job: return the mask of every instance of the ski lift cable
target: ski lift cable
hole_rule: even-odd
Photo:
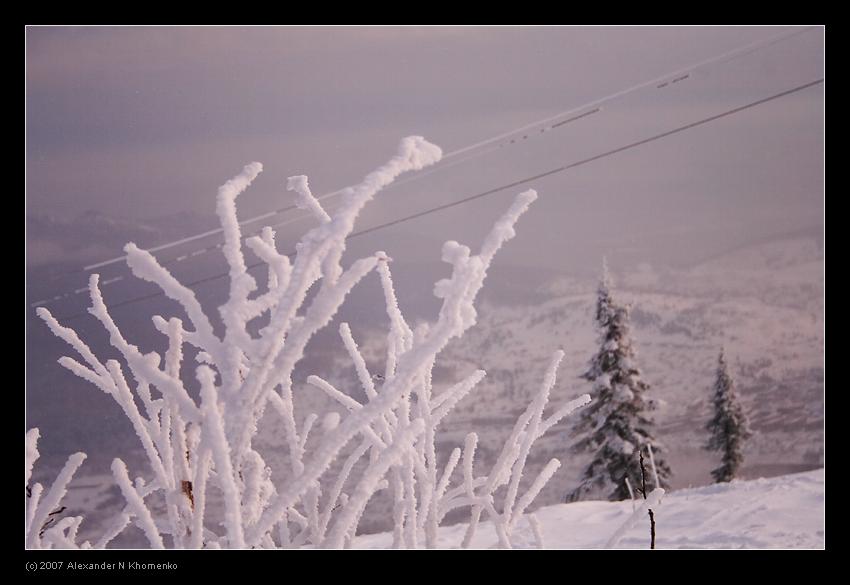
[[[634,141],[589,157],[531,176],[521,179],[441,205],[388,221],[351,233],[346,240],[364,235],[470,202],[505,190],[525,184],[612,156],[721,119],[815,86],[824,82],[824,77],[787,89],[764,98],[706,117],[690,122],[640,140]],[[107,305],[108,308],[116,308],[157,297],[164,294],[160,291]],[[222,272],[186,283],[188,288],[223,278],[228,276],[229,272]],[[88,314],[86,310],[59,319],[69,321]],[[265,262],[257,262],[246,266],[249,270],[264,266]],[[30,306],[36,306],[46,302],[38,302]],[[294,252],[289,252],[288,257],[294,256]]]
[[[459,161],[449,163],[451,159],[467,154],[463,161],[483,155],[491,151],[488,147],[493,149],[515,143],[515,139],[500,145],[500,142],[527,131],[538,129],[540,133],[560,127],[566,124],[599,112],[602,106],[637,91],[655,86],[659,89],[671,84],[686,80],[695,70],[735,60],[817,29],[815,25],[752,43],[616,92],[582,105],[469,145],[454,150],[444,154],[440,162],[428,169],[415,173],[395,182],[389,188],[418,180],[434,172],[453,166]],[[148,252],[153,253],[172,248],[222,233],[221,227],[149,248]],[[243,226],[298,209],[295,205],[288,205],[241,221],[238,225]],[[123,255],[87,265],[80,270],[71,273],[85,272],[124,261],[126,256]],[[343,188],[316,197],[320,201],[341,195],[347,189]],[[531,135],[527,135],[522,138],[527,139]]]

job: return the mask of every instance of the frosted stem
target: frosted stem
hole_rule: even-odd
[[[130,481],[125,464],[121,460],[116,458],[112,464],[113,475],[132,512],[137,518],[137,522],[147,537],[152,547],[156,549],[162,549],[164,546],[160,533],[154,521],[150,511],[144,503],[144,501]]]

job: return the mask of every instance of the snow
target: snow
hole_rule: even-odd
[[[40,455],[37,446],[40,432],[38,428],[33,428],[28,431],[25,436],[25,485],[29,485],[30,478],[32,473],[33,465]]]
[[[825,547],[824,523],[824,468],[810,472],[749,481],[738,481],[664,493],[661,503],[653,507],[656,521],[656,549],[820,549]],[[540,525],[540,534],[548,549],[601,549],[633,514],[631,500],[618,502],[587,501],[549,506],[535,510],[534,516]],[[615,548],[632,549],[649,549],[649,518],[644,514],[633,527],[625,532]],[[466,523],[439,528],[437,545],[441,548],[459,548],[467,527]],[[484,549],[498,547],[498,540],[490,521],[482,521],[472,543],[472,548]],[[522,521],[514,531],[512,542],[513,548],[537,548],[537,539],[531,526]],[[351,546],[356,549],[388,548],[392,538],[390,533],[357,536]]]
[[[328,412],[325,416],[323,420],[322,427],[324,431],[328,432],[334,430],[339,424],[340,420],[340,416],[338,412]]]
[[[608,549],[616,547],[627,533],[634,528],[645,514],[648,515],[652,508],[657,506],[665,494],[665,490],[661,488],[657,488],[647,496],[640,507],[635,510],[625,523],[621,525],[606,543],[604,548]],[[650,538],[650,546],[652,549],[652,543]]]
[[[308,177],[303,175],[289,177],[287,183],[287,190],[291,190],[296,192],[296,206],[300,209],[308,210],[322,223],[329,222],[331,218],[313,195],[308,184]]]

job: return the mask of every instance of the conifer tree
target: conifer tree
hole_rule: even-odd
[[[719,356],[713,395],[714,416],[705,427],[712,434],[706,446],[707,450],[722,451],[721,466],[710,472],[717,483],[730,481],[735,478],[743,461],[742,447],[745,440],[751,436],[748,420],[739,402],[734,382],[729,373],[722,347]]]
[[[612,500],[621,500],[629,497],[626,478],[635,486],[642,484],[639,457],[640,449],[646,453],[646,445],[651,443],[660,486],[653,486],[667,488],[671,471],[664,459],[663,448],[653,437],[651,431],[653,424],[647,413],[654,408],[646,395],[649,388],[635,362],[636,355],[631,337],[628,307],[619,305],[611,298],[608,265],[604,265],[602,278],[599,284],[595,318],[600,334],[599,338],[600,348],[590,361],[588,371],[581,376],[593,384],[591,404],[585,408],[574,432],[578,438],[575,451],[593,451],[593,458],[584,473],[581,484],[567,497],[569,501],[604,498]]]

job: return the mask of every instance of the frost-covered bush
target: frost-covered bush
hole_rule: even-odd
[[[556,353],[538,394],[517,422],[490,474],[476,474],[474,460],[477,438],[473,432],[443,463],[436,456],[436,432],[441,421],[486,374],[480,370],[439,393],[431,384],[431,373],[440,351],[476,323],[474,301],[496,251],[514,235],[513,225],[536,197],[534,190],[522,192],[490,231],[477,254],[453,240],[443,244],[442,259],[453,267],[451,276],[436,283],[433,292],[443,303],[436,320],[412,330],[398,308],[387,255],[381,251],[343,267],[340,260],[359,211],[383,188],[403,172],[421,169],[440,160],[442,150],[418,136],[402,140],[397,156],[343,193],[340,207],[330,216],[310,191],[306,176],[290,177],[288,184],[301,208],[309,210],[318,224],[301,237],[292,260],[277,250],[271,228],[243,242],[268,265],[267,289],[263,293],[247,270],[234,200],[263,169],[254,162],[218,190],[217,210],[224,232],[223,252],[229,266],[230,297],[219,309],[225,332],[220,337],[192,291],[178,282],[152,255],[130,243],[124,248],[134,276],[156,283],[166,295],[181,305],[190,322],[153,315],[153,326],[169,340],[166,353],[142,353],[115,325],[100,293],[97,274],[90,277],[91,314],[103,325],[125,362],[99,360],[73,330],[63,326],[43,307],[37,311],[53,332],[75,349],[83,361],[64,356],[59,363],[113,397],[126,413],[149,459],[153,477],[131,480],[125,462],[116,458],[111,468],[127,506],[98,542],[75,542],[81,518],[66,519],[45,530],[41,529],[85,455],[75,453],[41,502],[42,485],[28,487],[39,430],[26,434],[27,542],[28,547],[104,547],[133,522],[142,530],[153,548],[289,548],[307,546],[335,548],[350,546],[366,504],[379,489],[392,493],[395,547],[437,546],[437,528],[448,511],[467,506],[472,515],[464,545],[468,546],[483,511],[496,527],[501,547],[510,547],[512,529],[526,516],[543,544],[536,521],[524,512],[560,464],[553,458],[522,494],[518,488],[532,443],[567,414],[590,400],[586,395],[543,416],[562,353]],[[342,404],[348,413],[312,413],[299,423],[295,416],[292,375],[311,337],[330,322],[351,289],[372,271],[380,277],[390,324],[384,374],[369,372],[349,326],[343,322],[338,329],[367,400],[359,402],[318,375],[309,376],[307,383]],[[290,464],[287,474],[274,475],[254,443],[259,421],[269,406],[284,429]],[[200,400],[193,399],[181,374],[186,343],[199,351],[194,375],[200,384]],[[222,525],[212,526],[206,508],[221,504]],[[325,477],[346,446],[350,449],[336,477]],[[165,502],[164,513],[156,513],[150,502],[155,495]],[[267,324],[253,335],[248,324],[261,317]],[[463,480],[452,486],[452,473],[461,464]],[[213,485],[221,498],[207,498]]]

